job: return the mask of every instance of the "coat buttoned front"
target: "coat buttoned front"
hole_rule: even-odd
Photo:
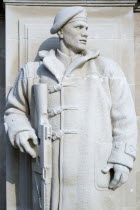
[[[16,134],[21,131],[37,129],[37,118],[36,118],[34,97],[32,91],[33,85],[39,82],[47,83],[48,87],[48,119],[53,131],[52,143],[53,145],[53,167],[52,190],[52,197],[51,210],[93,210],[93,208],[100,210],[104,208],[104,210],[110,210],[109,206],[105,205],[108,199],[111,203],[111,191],[107,190],[110,179],[110,174],[105,175],[100,171],[108,163],[117,163],[126,166],[130,169],[133,167],[133,162],[135,158],[137,132],[136,123],[136,119],[133,102],[127,82],[124,75],[116,63],[108,59],[101,57],[97,52],[87,52],[87,54],[76,58],[67,66],[59,56],[53,50],[45,54],[43,62],[29,63],[24,66],[19,75],[8,97],[5,118],[7,124],[9,137],[14,146],[14,139]],[[115,210],[115,204],[112,204]]]

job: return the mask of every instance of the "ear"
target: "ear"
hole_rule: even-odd
[[[63,32],[61,28],[57,33],[60,39],[63,39]]]

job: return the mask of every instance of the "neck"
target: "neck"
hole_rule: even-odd
[[[63,41],[64,40],[60,40],[60,48],[61,52],[72,58],[78,55],[79,53],[74,52],[73,50],[67,47]]]

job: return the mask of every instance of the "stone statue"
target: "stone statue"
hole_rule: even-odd
[[[93,210],[94,207],[97,210],[110,210],[109,206],[105,205],[105,201],[112,192],[110,189],[115,190],[127,181],[129,173],[133,167],[133,161],[135,160],[136,152],[137,131],[135,110],[129,87],[125,77],[119,66],[114,61],[100,56],[99,51],[89,51],[86,46],[87,42],[88,34],[87,13],[83,7],[78,6],[76,7],[68,7],[61,10],[56,16],[51,30],[51,34],[57,33],[59,38],[60,48],[56,50],[44,51],[39,52],[41,62],[30,62],[24,65],[19,74],[8,96],[5,115],[5,122],[10,140],[13,146],[19,148],[21,152],[27,152],[32,156],[34,163],[38,156],[37,148],[44,139],[44,143],[42,147],[43,160],[50,161],[46,167],[46,173],[49,168],[51,169],[50,174],[49,184],[44,192],[41,207],[34,205],[34,209],[42,208],[46,210]],[[46,135],[44,130],[39,127],[40,123],[45,123],[46,127],[50,129]],[[44,205],[46,191],[50,193],[47,197],[48,201]],[[50,150],[45,149],[49,146]],[[46,141],[48,143],[45,147]]]

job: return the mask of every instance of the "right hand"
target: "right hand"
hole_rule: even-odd
[[[38,139],[34,131],[23,131],[16,134],[15,142],[15,145],[19,148],[21,152],[26,152],[32,156],[32,158],[35,158],[36,156],[35,147],[38,143]]]

